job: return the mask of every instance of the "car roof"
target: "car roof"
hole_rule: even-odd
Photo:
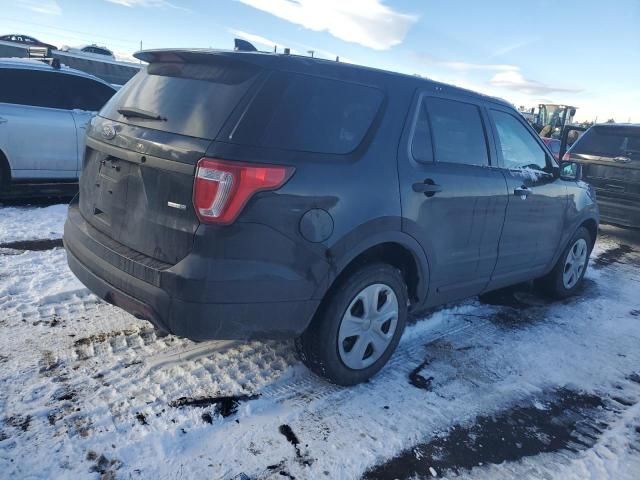
[[[12,68],[30,70],[50,71],[79,76],[91,79],[110,86],[110,84],[97,77],[80,70],[71,68],[65,65],[61,65],[59,69],[55,68],[49,64],[40,60],[27,58],[0,58],[0,68]]]
[[[598,123],[600,124],[595,124],[591,127],[606,128],[614,128],[619,127],[630,128],[628,127],[635,128],[640,128],[640,123]]]
[[[416,87],[432,86],[439,90],[446,89],[446,93],[453,93],[480,100],[488,101],[515,109],[512,104],[503,99],[482,94],[477,92],[416,75],[410,75],[372,67],[363,66],[351,63],[298,55],[256,51],[256,52],[222,50],[210,49],[157,49],[153,50],[145,50],[134,53],[134,57],[150,63],[165,56],[201,57],[212,56],[240,59],[247,62],[257,64],[265,67],[270,66],[300,73],[320,73],[329,69],[336,70],[340,69],[349,70],[355,73],[369,73],[378,78],[395,79],[402,82],[411,84]]]

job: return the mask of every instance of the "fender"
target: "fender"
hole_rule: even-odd
[[[331,247],[326,250],[326,257],[329,267],[325,280],[320,284],[313,297],[317,299],[322,298],[336,279],[349,265],[355,259],[370,248],[386,243],[396,243],[411,253],[416,264],[419,279],[416,291],[419,305],[423,304],[428,296],[430,276],[429,262],[426,253],[419,243],[411,236],[401,231],[401,217],[383,217],[361,225],[334,243]]]
[[[580,182],[584,188],[584,193],[579,195],[570,195],[567,211],[567,223],[557,251],[550,265],[546,270],[551,271],[566,248],[570,240],[581,225],[588,221],[593,221],[599,226],[599,211],[596,203],[588,196],[586,184]],[[593,239],[595,245],[596,238]]]

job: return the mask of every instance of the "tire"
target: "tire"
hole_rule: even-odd
[[[400,270],[386,264],[377,263],[360,268],[341,281],[327,294],[309,327],[295,342],[300,358],[311,371],[333,383],[345,386],[354,385],[365,381],[377,373],[386,363],[396,348],[406,324],[408,297],[407,288]],[[366,305],[372,305],[376,307],[367,309]]]
[[[536,284],[540,287],[542,291],[553,298],[562,299],[576,294],[582,285],[585,273],[587,269],[589,257],[593,246],[591,236],[586,228],[580,227],[574,234],[551,272],[547,275],[537,280]]]

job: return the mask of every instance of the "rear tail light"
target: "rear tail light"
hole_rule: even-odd
[[[294,168],[283,166],[241,163],[209,158],[201,158],[198,163],[194,184],[193,201],[196,213],[201,222],[206,223],[228,224],[234,221],[250,198],[259,191],[278,189],[293,175]]]

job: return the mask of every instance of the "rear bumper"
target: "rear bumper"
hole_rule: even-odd
[[[137,317],[148,320],[160,330],[195,340],[222,339],[289,338],[299,335],[306,329],[320,301],[312,298],[313,285],[309,284],[308,298],[291,299],[287,284],[290,279],[279,283],[271,278],[271,292],[280,290],[282,296],[263,301],[264,294],[260,290],[264,280],[257,279],[250,269],[233,268],[234,275],[225,286],[220,275],[224,268],[219,268],[213,283],[197,278],[202,272],[215,271],[215,261],[208,260],[193,252],[176,265],[158,269],[123,257],[121,253],[99,244],[77,209],[72,206],[65,226],[64,241],[70,269],[86,286],[100,298],[125,310]],[[190,292],[190,298],[185,298],[185,285],[199,284],[205,285],[204,289]],[[190,267],[195,260],[199,265],[206,264],[206,269]],[[213,284],[217,288],[215,293],[206,292]],[[248,300],[242,302],[232,300],[243,296]],[[225,296],[232,301],[224,301]]]
[[[597,201],[600,212],[600,216],[603,223],[607,223],[630,227],[640,228],[640,202],[632,199],[621,198],[618,196],[607,195],[607,191],[597,190]]]

